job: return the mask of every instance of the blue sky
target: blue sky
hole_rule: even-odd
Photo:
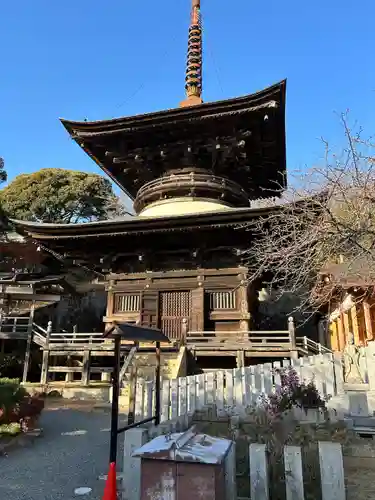
[[[137,1],[121,0],[15,0],[1,2],[0,13],[1,63],[0,92],[0,155],[4,157],[10,179],[19,174],[49,167],[67,168],[100,173],[99,169],[69,138],[57,118],[97,120],[175,107],[182,100],[184,92],[184,73],[190,0]],[[252,93],[284,78],[288,78],[287,97],[287,140],[288,168],[293,169],[317,162],[323,152],[319,137],[324,136],[339,145],[342,138],[336,114],[350,107],[352,117],[359,121],[369,135],[373,133],[375,102],[374,28],[375,0],[350,1],[346,0],[285,1],[219,0],[202,0],[205,50],[204,55],[204,101],[210,101]]]

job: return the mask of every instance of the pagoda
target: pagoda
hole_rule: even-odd
[[[192,0],[186,73],[186,97],[177,108],[146,114],[92,122],[61,121],[70,136],[133,202],[134,214],[117,219],[75,224],[48,224],[14,221],[18,231],[34,240],[43,248],[104,273],[108,298],[105,322],[108,326],[119,320],[160,328],[174,343],[185,344],[192,337],[210,332],[221,339],[243,339],[251,327],[252,312],[257,298],[256,286],[247,284],[248,267],[243,253],[251,244],[252,233],[246,227],[250,221],[267,213],[273,208],[259,208],[258,199],[280,196],[280,188],[286,188],[285,107],[286,80],[250,95],[214,102],[202,102],[202,32],[200,0]],[[229,350],[221,352],[215,348],[201,353],[204,359],[217,354],[233,356]]]

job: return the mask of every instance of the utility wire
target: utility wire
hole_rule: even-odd
[[[116,111],[126,104],[131,100],[142,90],[148,85],[154,81],[152,77],[147,79],[147,81],[143,81],[136,89],[134,92],[118,105],[115,107],[115,111]],[[172,38],[167,47],[162,54],[160,60],[164,61],[168,61],[168,56],[172,47],[173,47],[175,41],[177,37],[176,33]]]
[[[224,95],[224,89],[221,81],[220,72],[217,64],[216,63],[213,52],[211,44],[210,44],[207,39],[207,43],[214,68],[218,83],[218,84],[223,95]]]

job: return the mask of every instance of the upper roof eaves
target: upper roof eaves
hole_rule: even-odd
[[[211,114],[237,112],[243,110],[254,111],[258,109],[274,107],[284,107],[285,103],[286,83],[286,79],[282,81],[258,92],[244,96],[224,100],[205,103],[196,106],[175,108],[156,112],[97,121],[72,121],[61,118],[61,122],[71,135],[86,136],[92,136],[117,132],[127,128],[140,127],[148,127],[161,126],[172,121],[181,121],[193,119],[209,118]]]

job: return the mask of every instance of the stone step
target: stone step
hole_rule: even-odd
[[[373,393],[368,391],[348,391],[330,399],[327,405],[328,407],[353,418],[362,417],[371,417],[374,415],[375,405],[375,397]]]
[[[131,367],[137,367],[137,377],[147,380],[153,380],[155,375],[156,361],[156,356],[155,352],[151,352],[147,353],[143,352],[137,352],[134,357],[131,363]],[[161,372],[162,376],[168,378],[173,372],[174,366],[178,359],[179,355],[179,351],[171,351],[167,352],[161,352]]]
[[[354,426],[353,431],[360,435],[373,436],[375,436],[375,428],[371,427],[355,427]]]
[[[373,428],[375,433],[375,417],[355,417],[351,420],[353,420],[353,426],[355,429],[358,428]]]

